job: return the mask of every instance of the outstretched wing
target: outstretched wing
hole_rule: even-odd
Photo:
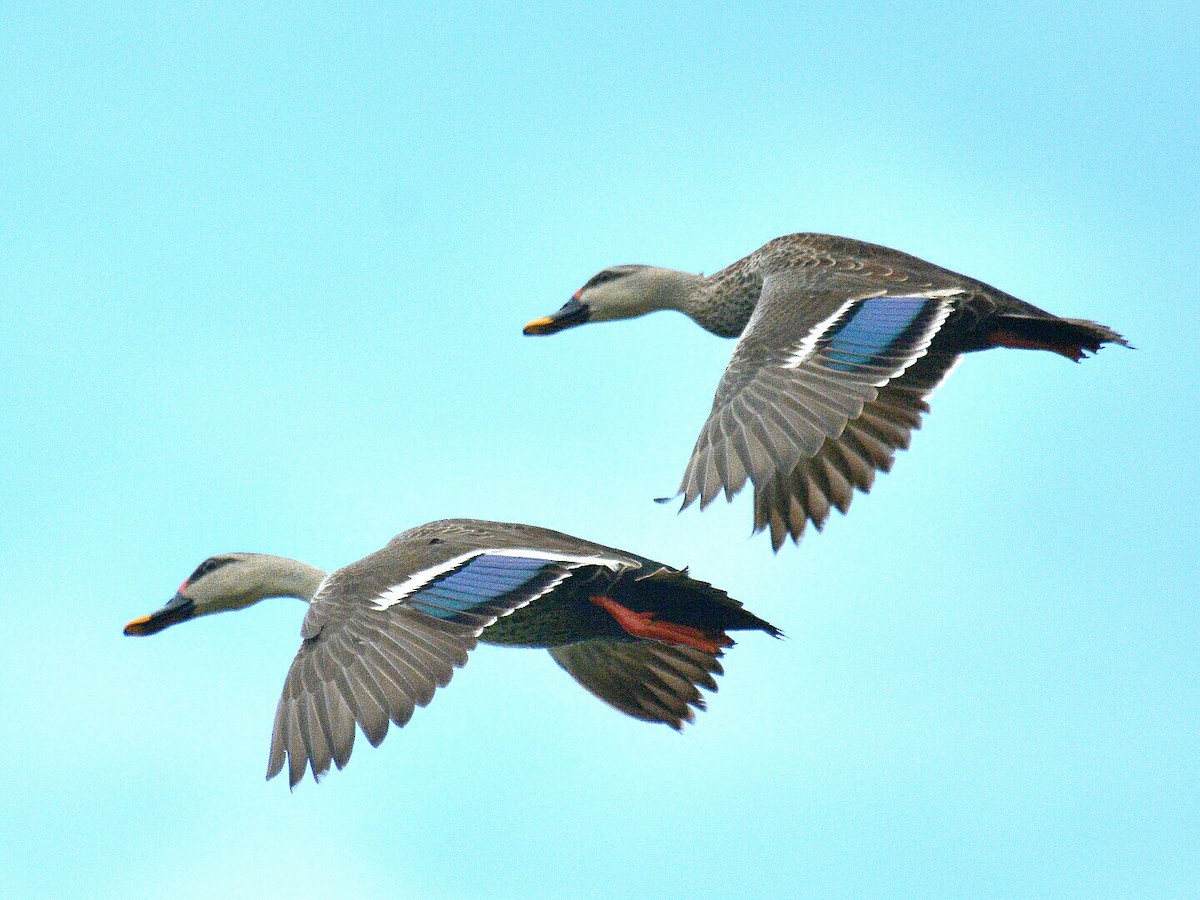
[[[790,473],[776,473],[764,483],[755,485],[754,497],[755,533],[769,527],[773,549],[778,550],[788,536],[798,544],[809,521],[821,531],[833,507],[846,514],[855,491],[869,492],[877,471],[890,472],[896,449],[908,449],[912,431],[920,427],[922,415],[928,412],[927,396],[944,380],[960,357],[956,354],[928,353],[897,378],[878,389],[877,398],[865,404],[859,416],[849,421],[839,437],[827,437],[814,457],[802,459]]]
[[[723,491],[729,499],[750,479],[759,487],[793,472],[802,461],[817,456],[827,438],[835,438],[877,398],[880,388],[899,376],[923,354],[950,312],[959,288],[886,290],[865,285],[860,279],[829,277],[825,283],[804,282],[791,275],[771,275],[766,279],[761,296],[718,387],[712,410],[700,433],[680,486],[684,508],[699,498],[702,509]]]
[[[341,769],[350,758],[357,724],[372,745],[380,744],[391,722],[403,727],[417,706],[428,705],[437,687],[445,686],[487,626],[553,590],[576,569],[583,566],[626,567],[629,562],[597,556],[573,556],[528,549],[482,549],[465,553],[410,575],[397,575],[394,583],[378,590],[378,573],[395,554],[391,547],[333,575],[315,595],[301,631],[304,641],[291,666],[276,713],[267,774],[271,779],[288,763],[290,786],[296,786],[308,765],[317,780],[334,764]]]
[[[694,648],[651,641],[632,642],[601,638],[550,649],[550,656],[583,687],[594,695],[622,712],[644,721],[667,724],[677,730],[695,719],[693,708],[702,711],[706,706],[698,688],[715,691],[718,686],[713,676],[724,673],[717,656]]]

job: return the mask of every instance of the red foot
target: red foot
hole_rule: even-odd
[[[718,654],[722,647],[732,646],[734,641],[725,634],[712,635],[693,627],[664,621],[656,621],[652,612],[636,612],[605,596],[595,595],[589,599],[610,613],[623,630],[634,636],[693,647],[707,653]]]
[[[1008,331],[999,330],[992,332],[989,336],[993,346],[1020,349],[1047,350],[1058,354],[1078,363],[1085,355],[1082,348],[1075,346],[1048,343],[1031,339]]]

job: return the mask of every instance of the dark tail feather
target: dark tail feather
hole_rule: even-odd
[[[1046,350],[1057,353],[1075,361],[1081,360],[1089,353],[1095,354],[1103,344],[1110,343],[1132,347],[1121,335],[1106,326],[1087,320],[1064,318],[1045,318],[1010,314],[997,317],[993,328],[989,335],[992,346]]]

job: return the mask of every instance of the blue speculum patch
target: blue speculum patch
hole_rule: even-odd
[[[421,612],[443,619],[453,619],[456,615],[486,604],[518,589],[527,584],[552,565],[553,561],[485,554],[473,558],[459,568],[415,592],[408,601],[411,606]]]
[[[935,302],[927,298],[913,297],[879,297],[862,301],[855,307],[850,317],[829,339],[822,351],[826,366],[834,370],[852,372],[872,365],[908,333],[926,309]]]

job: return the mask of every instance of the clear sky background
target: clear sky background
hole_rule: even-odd
[[[1200,892],[1200,624],[1196,470],[1200,8],[1194,3],[471,5],[8,4],[0,8],[0,599],[3,769],[0,773],[0,867],[6,894],[115,897],[528,896],[1194,896]],[[305,609],[284,599],[137,640],[121,636],[123,623],[157,607],[207,554],[241,549],[292,556],[331,569],[361,557],[412,525],[453,515],[540,523],[691,568],[787,631],[787,641],[745,635],[707,712],[683,735],[623,717],[581,691],[543,652],[482,647],[428,709],[319,785],[263,782],[271,721]],[[732,346],[671,313],[534,340],[519,333],[606,265],[638,261],[710,273],[783,233],[829,231],[891,245],[985,280],[1054,312],[1104,321],[1134,342],[1076,366],[1050,354],[998,351],[970,356],[936,395],[926,428],[850,515],[774,557],[764,536],[749,539],[750,497],[681,515],[650,500],[674,490]]]

